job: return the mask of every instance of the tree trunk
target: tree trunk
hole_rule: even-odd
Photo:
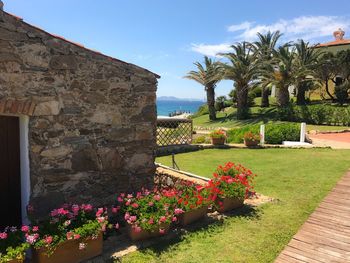
[[[288,86],[282,86],[278,88],[277,100],[278,104],[280,107],[284,107],[288,106],[290,98],[289,93]]]
[[[325,86],[326,92],[330,98],[334,101],[334,96],[330,93],[329,88],[329,84],[328,83],[329,79],[327,78],[325,81]]]
[[[261,107],[269,107],[269,89],[268,87],[264,85],[263,87],[262,85],[262,90],[261,103]]]
[[[242,87],[244,88],[237,89],[237,119],[246,119],[249,117],[249,113],[248,96],[248,88],[246,87]]]
[[[296,104],[299,105],[304,105],[306,104],[305,95],[306,89],[304,84],[299,84],[297,88],[297,99]]]
[[[213,87],[206,87],[207,101],[208,108],[209,112],[209,118],[211,121],[216,120],[215,100],[215,91]]]

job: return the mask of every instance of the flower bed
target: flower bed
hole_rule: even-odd
[[[24,226],[20,229],[13,227],[6,227],[3,232],[0,233],[0,263],[7,262],[23,262],[25,257],[25,251],[31,246],[25,241],[25,235],[26,231],[30,227]]]

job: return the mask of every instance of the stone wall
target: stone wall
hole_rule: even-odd
[[[28,104],[36,106],[30,112],[29,132],[31,187],[31,199],[34,205],[39,204],[43,207],[61,202],[91,202],[95,204],[108,204],[116,192],[135,189],[152,185],[155,168],[154,162],[156,145],[156,98],[157,76],[142,68],[103,55],[49,34],[24,22],[20,19],[1,11],[0,13],[0,105],[4,105],[1,113],[24,113],[18,110]]]

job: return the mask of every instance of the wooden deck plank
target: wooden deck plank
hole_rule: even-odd
[[[324,199],[311,215],[276,259],[275,262],[280,263],[288,262],[311,263],[318,263],[337,262],[341,263],[350,262],[350,170],[337,184]]]

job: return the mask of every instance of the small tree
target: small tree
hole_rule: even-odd
[[[222,78],[222,68],[220,63],[214,61],[206,56],[205,55],[203,65],[198,62],[193,63],[195,64],[198,70],[196,71],[189,71],[185,78],[193,80],[203,85],[206,92],[207,97],[207,101],[209,112],[209,120],[216,120],[215,99],[215,88],[217,84]]]

